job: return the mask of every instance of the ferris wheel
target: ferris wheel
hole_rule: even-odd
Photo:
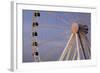
[[[87,37],[88,30],[88,26],[86,25],[76,23],[72,23],[72,26],[70,32],[71,30],[71,37],[70,35],[68,42],[67,40],[66,45],[64,49],[61,54],[57,60],[59,61],[68,60],[75,60],[90,59],[91,57],[91,51],[90,47],[91,49],[90,45],[91,46],[89,41]],[[38,41],[37,37],[39,34],[38,35],[37,31],[39,24],[37,20],[40,16],[41,18],[40,12],[36,10],[36,12],[35,10],[33,14],[32,27],[32,50],[33,60],[36,62],[40,62],[41,60],[40,54],[38,48],[38,46],[45,44],[55,39],[55,38],[50,39],[40,43],[38,43],[37,39]],[[42,26],[48,28],[53,28],[57,29],[62,28],[64,29],[66,27],[61,26],[49,25],[45,26]],[[54,15],[56,18],[65,23],[66,23],[66,21],[60,17],[55,15]],[[63,36],[67,36],[65,34],[67,33],[61,33]],[[49,12],[48,14],[50,14]],[[64,31],[66,32],[66,30]]]

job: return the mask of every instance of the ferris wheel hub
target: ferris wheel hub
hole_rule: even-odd
[[[78,23],[74,23],[76,22],[72,23],[72,33],[77,33],[79,28]]]

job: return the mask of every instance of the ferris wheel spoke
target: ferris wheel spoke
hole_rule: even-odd
[[[90,58],[91,55],[90,48],[89,44],[86,38],[88,38],[86,36],[82,36],[83,40],[82,38],[83,43],[85,50],[84,48],[86,55],[87,53],[87,58]],[[86,45],[86,46],[85,47],[85,45]]]
[[[56,36],[52,38],[42,42],[39,42],[39,46],[46,44],[55,40],[55,39],[59,37],[57,34]],[[65,36],[67,35],[64,33],[60,33],[59,35],[66,38]]]
[[[73,45],[75,44],[75,36],[72,37],[74,38],[72,38],[68,47],[68,49],[66,53],[66,60],[72,59],[71,58],[71,54],[73,53],[71,53],[74,47]]]
[[[71,40],[72,40],[73,36],[73,34],[71,34],[70,39],[69,39],[67,44],[60,57],[59,60],[63,60],[65,55],[66,55],[66,53],[68,50],[69,45]]]
[[[50,55],[53,55],[56,51],[57,53],[57,49],[62,49],[64,47],[61,45],[56,46],[58,47],[53,48],[49,48],[47,49],[51,49],[47,55],[48,59],[49,58],[53,57]],[[57,58],[57,60],[58,60],[58,59]]]
[[[72,60],[75,60],[76,54],[76,49],[74,49],[74,53],[72,57]]]
[[[51,25],[39,25],[38,28],[40,27],[41,28],[48,28],[52,29],[50,28],[57,29],[65,29],[63,30],[68,29],[66,27],[59,25],[61,26]]]
[[[66,24],[68,24],[66,23],[68,22],[61,17],[56,15],[52,15],[54,14],[50,12],[47,13],[55,17],[59,20]]]

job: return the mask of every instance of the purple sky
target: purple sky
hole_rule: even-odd
[[[38,36],[37,37],[39,45],[38,47],[40,55],[41,61],[57,61],[61,54],[70,36],[71,32],[71,23],[73,22],[77,22],[79,23],[88,25],[89,29],[89,33],[87,35],[90,41],[90,36],[91,32],[90,34],[91,28],[90,30],[91,24],[91,14],[89,13],[84,13],[68,12],[60,12],[40,11],[40,16],[37,20],[39,24],[37,32],[38,32]],[[34,11],[30,10],[23,10],[23,62],[33,62],[32,51],[32,35],[31,37],[32,29],[32,18]]]

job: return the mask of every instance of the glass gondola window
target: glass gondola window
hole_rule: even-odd
[[[33,36],[38,36],[37,32],[32,32],[32,36],[35,37]]]
[[[40,15],[39,11],[35,11],[34,15],[35,17],[39,17]]]
[[[33,27],[38,26],[38,22],[33,22]]]

